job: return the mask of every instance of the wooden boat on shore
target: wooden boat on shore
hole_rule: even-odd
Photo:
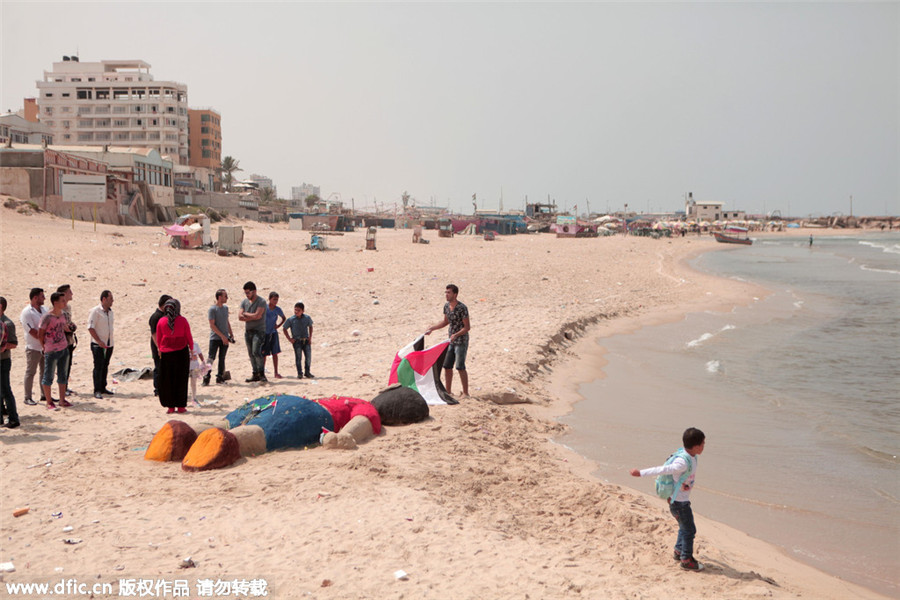
[[[714,232],[714,235],[717,242],[724,243],[746,245],[752,245],[752,240],[749,238],[747,229],[736,227],[731,227],[722,232]]]

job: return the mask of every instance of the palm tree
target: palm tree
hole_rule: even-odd
[[[260,191],[260,199],[262,203],[267,204],[274,202],[277,198],[275,192],[272,188],[268,187],[263,187]]]
[[[225,156],[222,161],[222,164],[220,170],[223,174],[223,182],[225,185],[227,191],[231,191],[233,180],[233,173],[242,170],[239,166],[239,161],[230,156]]]

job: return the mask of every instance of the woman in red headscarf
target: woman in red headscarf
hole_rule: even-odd
[[[167,413],[185,413],[188,396],[188,385],[190,370],[190,353],[193,343],[190,327],[187,320],[181,316],[180,302],[173,298],[166,302],[163,309],[165,316],[157,322],[156,334],[157,346],[160,352],[159,391],[159,400],[162,406],[167,407]]]

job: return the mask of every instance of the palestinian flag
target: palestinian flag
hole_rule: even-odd
[[[390,375],[389,384],[398,384],[417,391],[429,405],[459,404],[454,398],[448,394],[441,381],[440,376],[444,357],[450,342],[446,340],[427,349],[424,348],[424,335],[420,337],[397,352],[393,362]]]

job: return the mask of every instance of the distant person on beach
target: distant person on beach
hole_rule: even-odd
[[[189,323],[181,314],[181,305],[177,299],[171,298],[164,305],[164,317],[158,321],[156,334],[157,344],[160,354],[159,385],[159,400],[161,405],[167,408],[167,414],[186,412],[191,353],[194,344]]]
[[[69,329],[66,334],[68,353],[66,371],[71,377],[71,370],[73,362],[74,352],[78,341],[75,332],[77,327],[72,318],[72,309],[70,305],[74,295],[70,284],[64,284],[57,287],[57,292],[64,294],[65,304],[63,309],[63,313],[67,320]],[[72,395],[73,391],[67,385],[67,395]]]
[[[52,309],[41,318],[38,336],[43,349],[44,361],[44,372],[41,384],[46,400],[46,408],[53,410],[57,408],[53,401],[51,390],[54,372],[56,373],[59,392],[59,402],[61,407],[68,407],[72,405],[66,398],[66,391],[68,380],[68,345],[66,337],[69,321],[63,313],[63,309],[65,305],[65,294],[55,291],[51,296]]]
[[[244,381],[248,382],[267,382],[264,371],[264,359],[262,355],[262,348],[265,337],[265,324],[266,302],[258,296],[255,282],[249,281],[244,284],[243,289],[246,296],[240,305],[238,319],[245,323],[245,341],[252,370],[252,376]]]
[[[813,244],[813,237],[811,234],[809,237],[809,246],[811,247]]]
[[[110,290],[104,290],[100,297],[100,303],[89,311],[87,327],[91,338],[91,349],[93,360],[93,398],[102,399],[102,394],[111,395],[115,394],[107,388],[108,371],[114,344],[113,334],[114,326],[114,314],[112,309],[113,295]]]
[[[313,322],[310,316],[305,314],[305,305],[301,301],[294,304],[294,314],[285,321],[283,329],[285,336],[294,349],[295,363],[298,379],[306,378],[314,378],[310,371],[311,363],[311,340],[313,332]]]
[[[690,501],[690,493],[695,483],[698,462],[697,457],[703,452],[705,444],[705,434],[698,429],[691,427],[683,432],[683,453],[680,449],[667,464],[647,469],[631,469],[630,474],[635,477],[663,475],[671,475],[675,482],[681,482],[681,485],[668,500],[671,513],[678,523],[679,528],[674,551],[674,560],[679,560],[682,568],[686,570],[699,571],[705,567],[694,559],[693,552],[696,529]]]
[[[165,316],[163,309],[166,303],[172,297],[165,294],[158,299],[158,307],[150,317],[149,322],[151,337],[151,351],[154,364],[153,379],[154,395],[158,397],[158,384],[160,365],[160,354],[157,345],[157,339],[156,335],[158,322]]]
[[[7,301],[5,297],[0,296],[0,405],[3,409],[3,415],[6,419],[5,427],[11,429],[19,427],[19,419],[10,380],[11,362],[11,350],[16,348],[18,344],[15,325],[5,314],[7,306]]]
[[[32,288],[29,294],[30,302],[23,310],[20,316],[20,321],[23,327],[22,334],[26,342],[25,356],[26,360],[24,378],[24,404],[33,406],[37,404],[32,395],[35,374],[39,372],[40,400],[44,401],[43,389],[40,383],[44,375],[43,348],[39,338],[40,322],[43,315],[47,313],[47,309],[43,306],[45,302],[45,294],[42,288]]]
[[[210,327],[209,348],[208,358],[211,363],[218,357],[218,364],[216,378],[216,384],[225,383],[225,360],[230,344],[234,342],[233,332],[229,321],[228,295],[226,289],[218,289],[216,293],[216,302],[208,311],[208,318]],[[204,387],[210,384],[211,372],[207,372],[203,379]]]
[[[277,304],[279,300],[279,296],[277,292],[273,291],[269,293],[269,298],[266,310],[265,325],[266,329],[264,341],[262,348],[263,364],[263,370],[265,367],[266,357],[271,355],[274,372],[274,376],[277,380],[282,378],[278,371],[278,355],[281,351],[278,330],[285,323],[285,316],[282,310]]]
[[[425,335],[429,335],[433,331],[441,329],[449,324],[449,335],[450,343],[448,347],[443,366],[444,370],[446,392],[451,393],[454,365],[459,373],[463,397],[468,397],[468,379],[465,362],[469,339],[470,321],[467,306],[457,299],[459,288],[453,284],[448,284],[445,289],[446,302],[443,309],[444,317],[442,321],[426,329]]]

